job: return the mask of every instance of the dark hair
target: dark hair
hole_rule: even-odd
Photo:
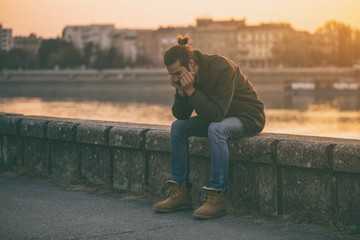
[[[195,60],[192,48],[186,45],[190,42],[190,39],[188,35],[186,35],[183,37],[180,35],[178,35],[177,40],[178,44],[172,46],[168,49],[164,55],[164,62],[166,66],[169,66],[173,64],[178,60],[180,61],[180,65],[185,67],[188,68],[189,63],[190,59],[194,59]]]

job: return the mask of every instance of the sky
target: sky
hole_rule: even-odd
[[[179,0],[64,0],[0,0],[0,23],[5,28],[11,28],[14,36],[27,36],[32,32],[43,38],[61,37],[63,28],[69,25],[114,24],[116,28],[156,29],[160,27],[196,25],[196,18],[208,17],[214,20],[245,19],[247,24],[251,25],[266,22],[284,22],[289,23],[297,30],[302,30],[313,32],[330,20],[336,20],[349,25],[353,28],[360,29],[360,0],[304,0],[298,1],[282,0]]]

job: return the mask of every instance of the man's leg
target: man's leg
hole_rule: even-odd
[[[193,136],[207,136],[208,127],[210,123],[202,118],[197,116],[190,118],[186,120],[177,120],[173,122],[171,128],[170,149],[171,153],[172,179],[180,185],[185,181],[186,183],[190,183],[189,175],[190,173],[190,163],[189,148],[188,137]]]
[[[193,117],[186,120],[178,120],[174,121],[171,127],[171,154],[172,176],[172,180],[167,181],[169,188],[169,197],[165,200],[154,205],[154,210],[157,212],[171,212],[179,210],[186,210],[192,208],[191,197],[191,192],[190,188],[191,186],[189,178],[190,168],[190,162],[188,140],[188,136],[206,136],[209,122],[199,117]]]
[[[208,132],[208,137],[210,145],[211,157],[211,168],[210,179],[207,187],[204,187],[205,192],[204,199],[204,204],[194,212],[193,217],[197,218],[206,219],[216,218],[225,214],[225,202],[224,189],[227,185],[229,157],[228,144],[228,138],[238,138],[246,135],[245,129],[241,121],[235,117],[227,118],[220,122],[214,122],[209,125]]]
[[[208,137],[210,145],[211,155],[211,170],[210,179],[208,185],[209,188],[213,188],[220,192],[227,186],[228,178],[229,153],[228,148],[228,138],[237,138],[242,137],[246,135],[246,131],[243,124],[240,119],[235,117],[227,118],[220,122],[215,122],[211,123],[208,129]]]

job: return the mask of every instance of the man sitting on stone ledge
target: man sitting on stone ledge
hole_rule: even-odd
[[[169,188],[169,197],[165,200],[154,205],[154,211],[159,212],[169,212],[192,209],[189,173],[190,173],[190,162],[188,136],[208,137],[211,155],[211,171],[208,185],[204,188],[204,204],[192,214],[194,218],[207,219],[215,218],[225,214],[225,189],[227,185],[229,159],[228,138],[236,138],[259,133],[263,130],[265,122],[264,106],[253,86],[247,79],[234,62],[222,56],[205,54],[193,49],[187,45],[190,40],[188,36],[183,37],[179,36],[177,45],[170,47],[164,55],[164,62],[170,77],[170,83],[176,90],[175,98],[172,110],[174,116],[178,119],[173,122],[171,128],[171,155],[172,179],[167,182]],[[198,115],[192,117],[194,109]]]

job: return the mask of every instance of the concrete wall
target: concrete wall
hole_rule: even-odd
[[[76,183],[83,181],[91,185],[113,188],[121,192],[137,195],[148,194],[158,200],[166,196],[165,180],[170,179],[169,127],[157,125],[144,125],[128,123],[93,121],[28,116],[0,113],[0,166],[2,171],[36,172],[64,183]],[[360,140],[352,140],[264,133],[260,135],[229,141],[230,152],[229,183],[227,197],[227,212],[234,214],[243,214],[250,211],[265,215],[289,217],[333,224],[360,225]],[[194,208],[201,205],[201,187],[207,184],[210,168],[209,149],[207,138],[190,138],[192,193]]]

